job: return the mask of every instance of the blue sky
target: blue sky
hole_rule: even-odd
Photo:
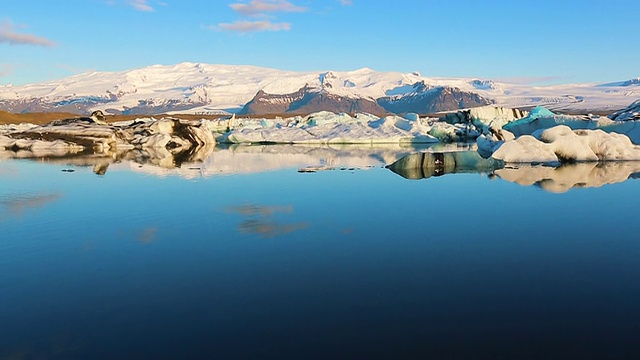
[[[0,11],[0,84],[22,84],[56,79],[87,71],[119,71],[159,64],[173,64],[186,61],[219,64],[244,64],[300,71],[349,70],[368,67],[381,71],[421,72],[425,76],[474,77],[532,83],[604,82],[630,79],[640,76],[640,38],[637,17],[640,12],[640,2],[633,0],[561,0],[476,1],[414,0],[59,0],[6,0]]]

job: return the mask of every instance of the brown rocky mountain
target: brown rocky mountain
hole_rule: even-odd
[[[493,104],[494,101],[483,97],[476,93],[461,90],[454,87],[429,87],[423,82],[414,84],[414,91],[401,95],[382,97],[377,100],[378,104],[383,107],[388,111],[394,113],[401,113],[412,112],[422,114],[430,114],[445,111],[482,106]]]
[[[240,114],[252,115],[271,114],[299,114],[304,115],[315,112],[322,111],[353,113],[359,112],[380,115],[386,114],[386,110],[376,103],[373,99],[359,98],[351,98],[329,93],[323,89],[314,88],[307,85],[293,93],[287,94],[268,94],[260,89],[253,99],[246,104],[240,112]]]
[[[382,115],[389,113],[400,114],[410,112],[425,114],[488,105],[494,102],[477,94],[451,87],[429,87],[423,83],[418,83],[413,86],[415,90],[406,94],[379,98],[375,101],[367,98],[352,98],[334,94],[323,88],[317,88],[306,86],[293,93],[285,94],[269,94],[261,90],[245,105],[240,114],[253,115],[278,114],[307,114],[319,111],[325,111],[353,113],[360,112]]]

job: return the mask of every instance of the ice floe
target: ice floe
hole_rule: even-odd
[[[17,153],[17,157],[37,157],[50,155],[55,156],[65,152],[70,154],[85,153],[112,153],[128,149],[137,149],[148,148],[175,154],[195,151],[202,146],[215,144],[215,140],[205,121],[191,121],[169,118],[157,120],[148,119],[109,125],[96,123],[87,118],[58,120],[44,126],[25,126],[14,129],[7,129],[0,133],[0,150]]]
[[[558,162],[597,161],[630,160],[640,160],[640,146],[634,145],[626,135],[614,133],[607,133],[601,130],[573,130],[567,126],[561,125],[552,128],[538,131],[531,135],[523,135],[512,140],[507,141],[501,144],[497,144],[491,157],[509,163]]]
[[[538,106],[531,111],[527,116],[507,123],[503,125],[504,129],[509,131],[516,136],[526,135],[530,135],[538,130],[550,128],[559,125],[564,125],[574,129],[596,129],[600,124],[600,117],[564,115],[557,115],[542,106]],[[609,120],[602,117],[602,120]]]
[[[400,117],[393,115],[380,118],[366,114],[358,114],[353,117],[347,114],[335,114],[328,112],[313,113],[305,118],[297,117],[267,121],[263,119],[251,119],[237,120],[229,125],[229,131],[217,136],[217,141],[223,143],[254,144],[276,143],[281,144],[367,144],[390,143],[410,143],[423,144],[440,142],[438,138],[429,134],[431,127],[426,119],[421,119],[417,116]]]

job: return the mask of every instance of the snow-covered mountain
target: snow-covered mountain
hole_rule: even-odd
[[[181,63],[169,66],[157,65],[129,71],[113,72],[89,72],[68,77],[60,80],[20,86],[0,85],[0,109],[13,112],[62,111],[85,113],[98,109],[114,113],[144,114],[167,113],[204,113],[237,112],[260,113],[267,110],[250,110],[258,100],[268,105],[279,104],[268,111],[302,112],[310,110],[350,111],[354,110],[371,111],[382,109],[392,112],[433,112],[493,103],[508,107],[525,107],[543,105],[555,110],[573,112],[604,111],[612,112],[623,108],[640,97],[640,79],[602,84],[571,84],[547,86],[531,86],[473,78],[429,78],[418,73],[380,72],[365,68],[352,71],[296,72],[249,66]],[[282,106],[286,101],[299,101],[292,105]]]

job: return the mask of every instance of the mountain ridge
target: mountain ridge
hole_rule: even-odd
[[[394,113],[454,110],[462,106],[469,107],[490,103],[507,107],[527,107],[542,105],[558,111],[614,111],[623,108],[640,97],[640,81],[633,79],[618,82],[531,86],[478,78],[448,78],[426,77],[419,73],[381,72],[366,67],[350,71],[334,71],[300,72],[265,68],[249,65],[232,65],[183,62],[173,65],[157,65],[125,71],[109,72],[87,72],[58,80],[17,86],[0,84],[0,109],[12,112],[66,111],[76,113],[85,113],[98,109],[115,114],[196,113],[239,113],[261,92],[277,96],[296,93],[305,87],[321,89],[325,97],[316,98],[314,108],[338,112],[345,107],[335,105],[337,100],[365,104],[368,109],[371,101]],[[415,86],[452,93],[449,100],[422,99],[419,104]],[[453,108],[458,98],[458,107]]]

